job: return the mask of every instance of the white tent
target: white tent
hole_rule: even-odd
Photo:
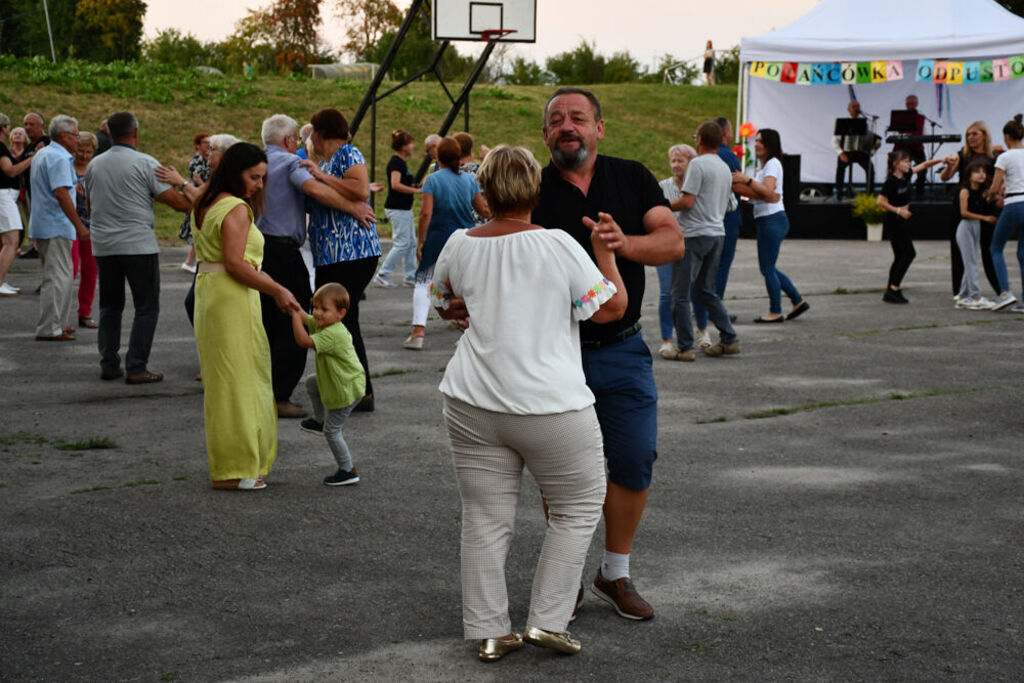
[[[938,123],[933,132],[963,134],[967,125],[976,120],[987,121],[996,143],[1001,143],[1001,126],[1024,108],[1024,77],[996,82],[946,85],[915,81],[918,60],[944,60],[973,61],[1024,55],[1024,19],[1004,9],[993,0],[822,0],[818,6],[787,26],[762,36],[742,38],[741,48],[740,118],[758,127],[779,129],[785,153],[801,155],[801,179],[805,182],[832,182],[835,174],[835,154],[830,144],[836,118],[845,117],[852,90],[865,113],[877,116],[876,132],[884,137],[891,110],[903,109],[905,96],[912,93],[919,97],[919,112]],[[864,62],[881,60],[902,60],[904,79],[855,85],[799,85],[749,76],[752,62],[792,62],[805,63]],[[884,153],[892,148],[885,143],[875,158],[876,178],[884,178]],[[944,144],[935,154],[947,155],[963,144]],[[854,178],[859,182],[861,175],[858,169]]]

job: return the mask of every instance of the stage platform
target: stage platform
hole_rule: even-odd
[[[812,185],[800,185],[800,193],[786,193],[785,203],[790,225],[788,238],[809,239],[841,239],[866,240],[867,229],[862,220],[852,216],[850,199],[835,201],[830,196],[830,186]],[[956,224],[953,211],[955,185],[928,188],[922,197],[911,201],[910,208],[913,215],[910,223],[914,240],[949,240]],[[741,237],[754,238],[756,233],[751,207],[744,201],[744,224],[741,230]],[[808,189],[817,190],[822,196],[801,199]],[[865,188],[858,188],[857,192],[863,192]]]

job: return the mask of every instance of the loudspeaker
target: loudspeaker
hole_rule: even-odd
[[[800,154],[794,155],[783,154],[781,162],[783,169],[783,203],[787,210],[798,203],[800,199],[801,176],[801,158]]]

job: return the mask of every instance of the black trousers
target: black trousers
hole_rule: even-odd
[[[281,312],[270,295],[260,294],[263,324],[270,346],[272,383],[275,402],[288,401],[301,378],[305,368],[307,352],[295,342],[290,316]],[[309,311],[312,297],[309,281],[309,274],[297,245],[290,239],[271,236],[265,236],[262,270],[292,293],[304,310]]]
[[[888,283],[891,286],[899,288],[902,281],[913,260],[917,255],[911,237],[909,222],[898,218],[899,224],[891,224],[888,231],[894,259],[890,269]]]
[[[863,168],[866,176],[867,193],[872,193],[874,182],[874,170],[870,155],[863,152],[855,151],[846,152],[849,162],[843,162],[841,157],[837,157],[837,164],[835,180],[835,193],[841,197],[845,184],[845,179],[847,168],[853,164],[857,164]]]
[[[365,348],[359,325],[359,305],[364,291],[375,273],[379,257],[375,256],[367,258],[342,262],[316,267],[315,282],[317,288],[329,282],[337,282],[346,288],[350,297],[350,307],[342,322],[353,337],[353,344],[359,359],[364,369],[367,395],[372,395],[373,391]]]
[[[102,368],[111,370],[120,367],[120,342],[123,310],[125,303],[125,284],[126,280],[131,290],[135,312],[125,362],[125,370],[130,374],[145,373],[159,315],[159,302],[160,286],[158,254],[140,255],[113,255],[96,257],[99,280],[99,304],[100,312],[97,338]]]

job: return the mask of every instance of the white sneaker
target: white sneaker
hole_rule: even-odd
[[[975,311],[980,310],[985,310],[991,307],[991,302],[984,301],[980,298],[975,299],[963,298],[957,307]]]
[[[958,310],[974,310],[972,304],[973,304],[973,300],[967,297],[955,297],[954,308]]]
[[[994,302],[992,310],[1000,310],[1009,306],[1016,302],[1016,298],[1012,293],[1008,292],[999,296],[998,296]]]
[[[1010,312],[1019,313],[1024,313],[1024,303],[1018,303],[1010,307],[1009,310]]]
[[[698,331],[696,340],[699,348],[704,349],[710,348],[712,344],[710,336],[706,329],[702,331]]]
[[[0,296],[16,296],[20,294],[20,290],[12,286],[5,282],[6,283],[0,284]]]
[[[372,279],[371,283],[376,286],[386,288],[393,288],[397,286],[389,280],[382,278],[379,274],[375,274]]]
[[[665,355],[666,353],[673,354],[676,350],[676,345],[671,341],[661,343],[658,351],[660,356],[666,357]]]
[[[978,310],[992,310],[994,306],[994,302],[984,297],[980,297],[977,301],[978,306]]]

